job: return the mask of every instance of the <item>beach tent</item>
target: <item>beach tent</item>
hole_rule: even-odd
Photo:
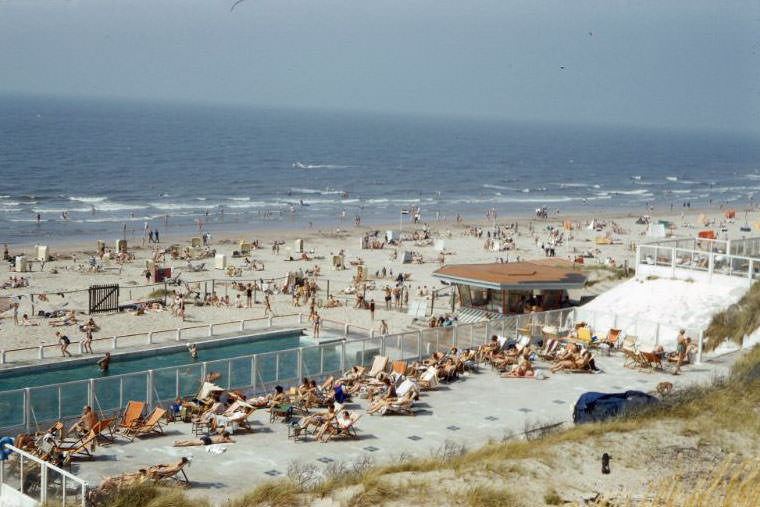
[[[616,417],[633,408],[658,402],[658,399],[641,391],[627,391],[623,393],[610,393],[588,392],[581,395],[575,405],[573,413],[573,420],[575,424],[602,421],[612,417]]]

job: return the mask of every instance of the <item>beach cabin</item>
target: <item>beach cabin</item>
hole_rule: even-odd
[[[584,288],[586,281],[586,275],[574,269],[572,263],[558,259],[543,260],[509,263],[463,264],[445,266],[435,271],[432,275],[457,287],[461,307],[467,309],[491,312],[505,315],[528,312],[532,310],[541,311],[558,308],[566,305],[568,298],[566,290]]]

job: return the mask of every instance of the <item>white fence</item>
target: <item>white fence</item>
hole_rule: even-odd
[[[760,257],[756,257],[760,252],[760,238],[751,238],[729,241],[699,239],[675,239],[639,245],[636,254],[636,276],[643,276],[651,274],[665,274],[672,278],[687,276],[711,278],[715,274],[746,278],[749,284],[760,275]]]
[[[72,474],[13,446],[8,444],[3,444],[1,450],[14,452],[5,460],[0,462],[0,505],[7,506],[29,504],[28,500],[22,494],[41,505],[52,507],[58,505],[65,507],[73,505],[86,506],[87,483],[83,480]]]

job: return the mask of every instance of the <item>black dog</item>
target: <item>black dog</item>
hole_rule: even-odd
[[[602,456],[602,474],[609,474],[610,472],[610,460],[611,458],[608,453],[604,452]]]

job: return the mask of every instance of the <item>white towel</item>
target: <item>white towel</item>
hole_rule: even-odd
[[[206,445],[206,450],[208,454],[215,455],[220,455],[226,452],[227,448],[226,446],[218,444],[207,446]]]

